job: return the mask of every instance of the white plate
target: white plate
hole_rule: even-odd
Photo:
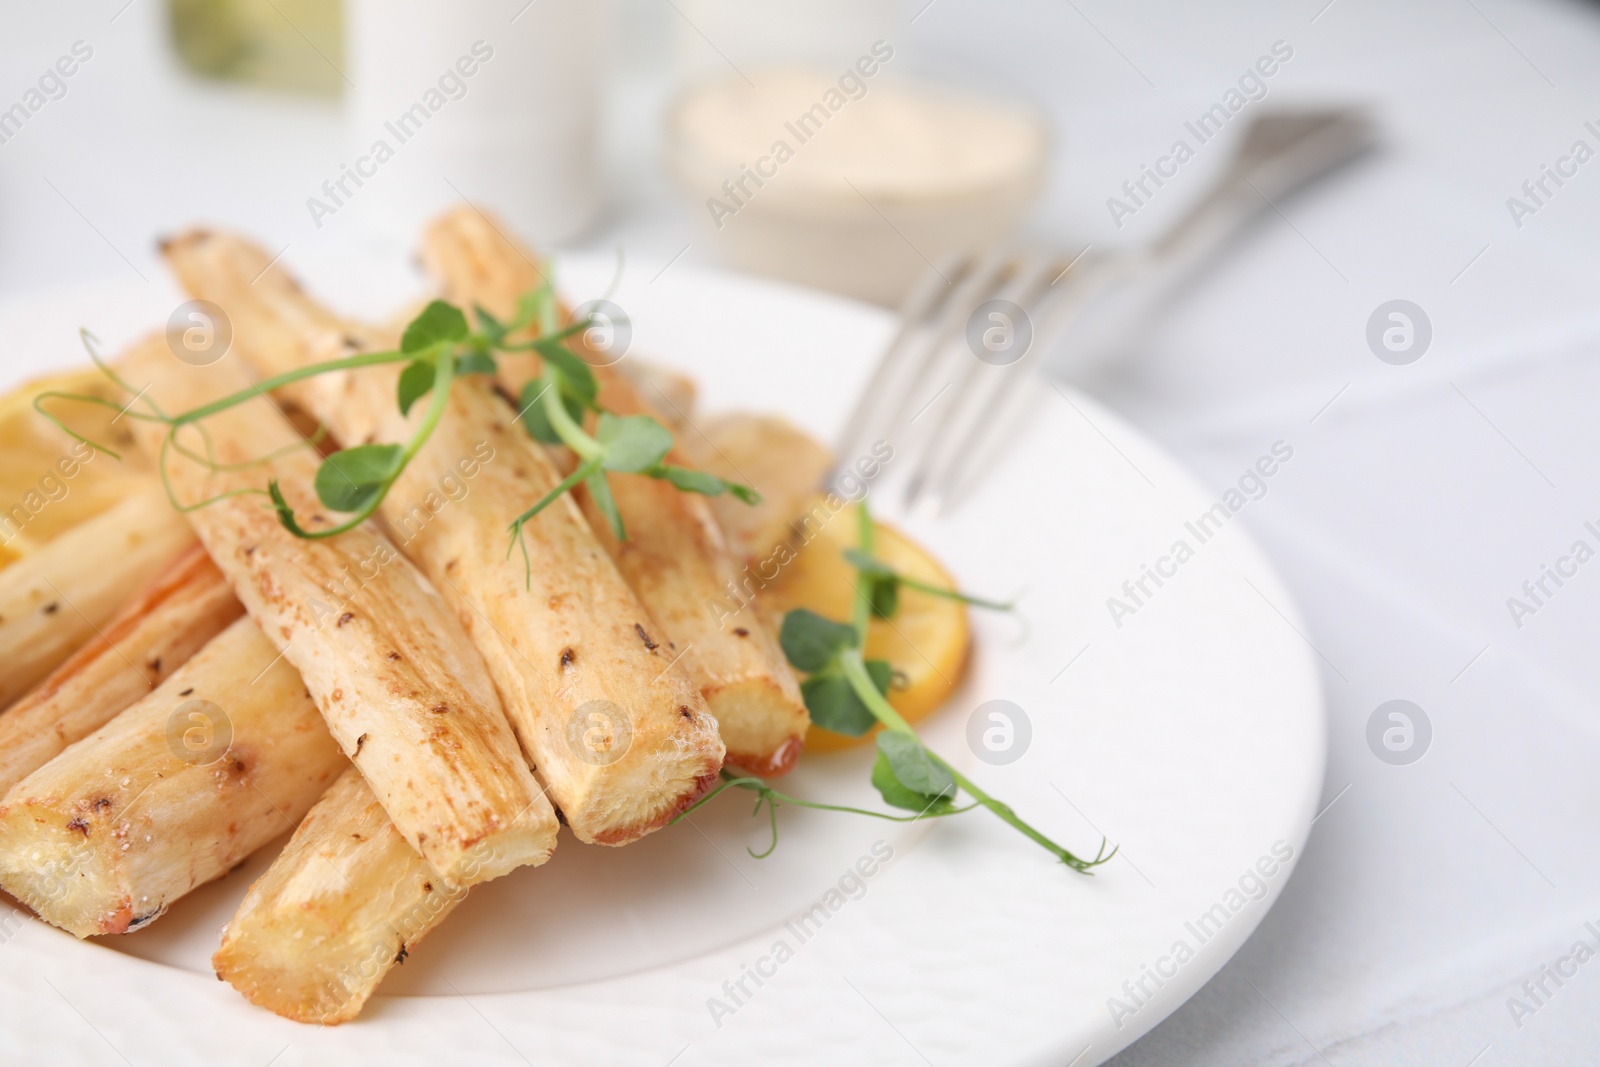
[[[159,923],[133,936],[82,943],[35,921],[0,923],[0,1062],[278,1064],[555,1062],[653,1067],[703,1062],[1097,1064],[1128,1045],[1196,991],[1243,942],[1281,890],[1303,846],[1324,772],[1325,730],[1318,673],[1285,588],[1234,519],[1202,543],[1186,525],[1214,504],[1169,457],[1089,399],[1045,389],[1039,412],[979,494],[950,517],[908,526],[972,591],[1023,595],[1026,630],[1010,617],[975,616],[976,654],[965,684],[924,730],[929,743],[1055,839],[1092,855],[1104,831],[1122,852],[1092,878],[1073,873],[985,812],[916,827],[786,808],[777,853],[758,862],[766,831],[741,794],[624,850],[587,848],[567,839],[549,864],[483,887],[394,974],[360,1020],[333,1030],[294,1025],[250,1006],[208,971],[217,931],[270,854],[182,901]],[[893,322],[880,310],[769,283],[675,267],[652,282],[632,276],[616,297],[634,319],[634,350],[692,371],[702,384],[702,409],[772,409],[830,440]],[[88,325],[112,346],[160,325],[181,298],[165,281],[94,288],[0,305],[6,382],[82,361],[75,328]],[[379,314],[419,284],[396,263],[296,263],[315,291],[355,312]],[[1015,702],[1031,722],[1031,746],[1009,766],[980,763],[965,739],[972,709],[993,698]],[[798,794],[873,805],[865,752],[809,758],[785,787]],[[1119,628],[1106,603],[1181,539],[1195,551]],[[565,286],[580,298],[603,289],[610,263],[568,262]],[[791,921],[821,903],[806,931]]]

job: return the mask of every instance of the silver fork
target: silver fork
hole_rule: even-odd
[[[1048,356],[1056,375],[1081,375],[1101,364],[1156,314],[1164,300],[1225,249],[1233,236],[1275,203],[1375,146],[1376,125],[1357,109],[1266,112],[1252,123],[1223,174],[1154,244],[1140,250],[1075,257],[1022,249],[959,254],[938,264],[921,278],[902,306],[900,327],[882,356],[841,435],[828,487],[852,468],[854,458],[879,439],[891,444],[904,487],[903,507],[935,514],[957,502],[1014,429],[1033,385],[1045,384],[1037,369]]]

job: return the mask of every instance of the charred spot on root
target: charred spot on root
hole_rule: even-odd
[[[403,965],[409,954],[406,945],[402,942],[394,961],[397,964]]]
[[[737,636],[743,638],[749,636],[749,630],[743,627],[736,627],[733,632]]]
[[[396,651],[390,651],[387,656],[387,659],[391,661],[398,661],[403,657]]]
[[[634,629],[644,644],[647,650],[654,651],[659,648],[658,643],[654,642],[641,624],[636,622],[634,625]]]
[[[59,609],[59,602],[52,601],[44,606],[41,610],[44,614],[48,615],[56,613]]]
[[[66,829],[78,832],[86,838],[89,836],[89,825],[86,819],[80,817],[76,817],[66,824]]]
[[[576,654],[574,648],[568,647],[563,649],[560,655],[560,665],[562,669],[569,669],[574,663],[576,659]]]
[[[194,693],[194,688],[190,687],[183,690],[177,695],[181,696],[188,696]]]
[[[431,712],[437,714],[445,714],[450,710],[448,704],[444,703],[434,705],[430,709]]]
[[[101,797],[92,802],[91,809],[95,814],[101,814],[112,807],[113,801],[107,797]]]
[[[337,628],[343,626],[354,618],[353,613],[348,612],[344,612],[339,617],[336,623]]]
[[[679,705],[678,712],[682,718],[691,722],[695,719],[692,710],[686,705]]]
[[[359,755],[370,734],[364,733],[357,738],[354,754],[351,756]]]

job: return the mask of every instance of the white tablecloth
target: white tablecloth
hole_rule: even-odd
[[[1581,140],[1600,149],[1600,8],[1551,0],[1347,0],[1221,5],[1024,0],[934,0],[902,37],[911,68],[1030,99],[1057,120],[1056,168],[1032,229],[1070,250],[1148,238],[1199,189],[1227,149],[1210,144],[1119,231],[1104,203],[1279,40],[1293,49],[1259,104],[1335,99],[1370,103],[1386,128],[1389,149],[1270,216],[1103,379],[1088,385],[1166,444],[1220,491],[1280,439],[1296,456],[1244,516],[1292,585],[1323,666],[1332,714],[1326,808],[1294,879],[1247,947],[1190,1003],[1114,1063],[1143,1064],[1574,1064],[1600,1062],[1600,962],[1569,960],[1577,941],[1600,952],[1600,721],[1592,695],[1600,681],[1600,562],[1588,561],[1517,620],[1506,605],[1581,540],[1600,550],[1600,425],[1592,415],[1600,399],[1600,160],[1586,162],[1518,223],[1506,203]],[[344,225],[313,229],[304,204],[345,155],[333,105],[192,83],[161,60],[163,7],[154,0],[8,8],[0,41],[0,107],[11,102],[78,39],[95,54],[0,153],[0,295],[104,275],[157,272],[151,237],[199,217],[246,227],[302,250],[361,239]],[[669,6],[629,0],[607,139],[616,191],[613,210],[588,246],[624,245],[637,270],[717,258],[661,172],[655,120],[667,86],[663,46],[677,17]],[[1430,351],[1408,367],[1379,362],[1364,340],[1368,316],[1396,297],[1420,304],[1433,325]],[[1427,756],[1405,767],[1382,762],[1367,745],[1368,717],[1390,699],[1415,701],[1433,724]],[[1541,968],[1576,970],[1556,984]]]

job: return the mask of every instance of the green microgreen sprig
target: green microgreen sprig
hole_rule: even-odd
[[[754,490],[706,472],[665,463],[674,441],[670,432],[650,415],[616,415],[600,407],[598,382],[592,369],[566,345],[568,339],[594,325],[589,317],[561,327],[558,300],[547,270],[545,282],[519,299],[515,316],[503,323],[481,307],[474,308],[479,327],[473,331],[461,309],[441,300],[431,301],[406,327],[398,350],[360,354],[296,369],[173,417],[120,378],[95,352],[91,337],[83,335],[93,361],[112,381],[143,404],[143,409],[120,408],[104,397],[49,391],[35,398],[34,407],[73,437],[120,460],[119,453],[78,433],[42,405],[50,398],[96,404],[169,428],[160,448],[160,475],[175,508],[189,512],[232,495],[266,494],[284,528],[302,539],[330,539],[369,520],[440,423],[457,377],[496,374],[499,356],[535,353],[542,359],[542,374],[524,390],[519,421],[539,442],[571,448],[579,463],[572,474],[509,524],[510,550],[521,544],[531,581],[531,565],[522,536],[525,525],[562,495],[582,483],[619,541],[628,538],[607,477],[614,473],[639,474],[669,482],[679,490],[711,496],[728,493],[749,504],[760,500]],[[342,518],[330,526],[320,515],[302,523],[275,479],[264,488],[240,488],[189,505],[180,504],[168,477],[167,458],[174,450],[214,472],[236,471],[268,463],[287,450],[238,464],[218,463],[203,421],[271,391],[318,375],[402,363],[395,402],[403,416],[426,397],[429,404],[404,443],[367,443],[339,450],[322,459],[312,484],[321,505]],[[205,452],[197,451],[179,438],[190,427],[205,441]],[[315,437],[292,447],[314,447],[325,434],[320,426]],[[588,414],[597,415],[593,436],[584,430]],[[531,340],[511,339],[537,329]]]
[[[1015,604],[982,598],[934,585],[897,572],[869,553],[856,548],[845,548],[842,555],[872,584],[872,613],[875,617],[890,618],[898,611],[898,595],[901,587],[911,588],[936,597],[996,611],[1013,611]]]
[[[654,418],[646,415],[618,415],[603,410],[597,405],[598,384],[591,368],[559,343],[535,346],[544,361],[541,376],[527,384],[520,399],[521,420],[528,433],[541,443],[566,445],[578,459],[578,466],[557,486],[514,520],[509,528],[515,542],[520,542],[524,525],[571,488],[582,483],[619,542],[628,538],[606,476],[612,473],[638,474],[666,481],[683,491],[712,496],[728,493],[748,504],[758,503],[760,496],[748,487],[719,478],[708,472],[665,463],[674,443],[671,433]],[[585,431],[582,424],[585,411],[598,412],[594,435]]]
[[[759,779],[725,776],[725,782],[699,803],[733,787],[757,792],[756,814],[767,805],[773,833],[773,843],[761,856],[769,855],[777,842],[776,809],[783,804],[845,812],[901,821],[951,816],[982,806],[1077,871],[1087,873],[1116,855],[1104,839],[1094,859],[1085,860],[1049,839],[927,747],[886,699],[892,673],[888,662],[864,659],[868,623],[874,615],[889,617],[898,609],[898,595],[882,591],[902,585],[977,606],[1008,610],[1008,605],[940,588],[901,575],[874,558],[875,528],[865,502],[858,507],[859,547],[844,553],[860,574],[850,623],[839,622],[802,608],[787,612],[780,631],[780,644],[792,666],[808,675],[800,688],[814,725],[857,738],[881,723],[871,780],[888,806],[913,813],[902,816],[803,800],[776,792]],[[958,807],[962,791],[971,801]]]
[[[850,806],[828,804],[806,800],[787,795],[771,788],[762,779],[754,777],[741,777],[724,770],[722,774],[723,782],[672,821],[677,822],[730,788],[737,788],[757,793],[757,800],[752,815],[758,817],[764,804],[768,807],[771,831],[771,841],[767,849],[759,853],[747,848],[752,858],[763,859],[772,854],[778,844],[779,836],[777,814],[779,807],[786,805],[853,814],[893,822],[911,822],[926,818],[960,814],[978,806],[975,802],[965,807],[944,806],[939,810],[933,810],[933,805],[909,815],[899,815]]]

